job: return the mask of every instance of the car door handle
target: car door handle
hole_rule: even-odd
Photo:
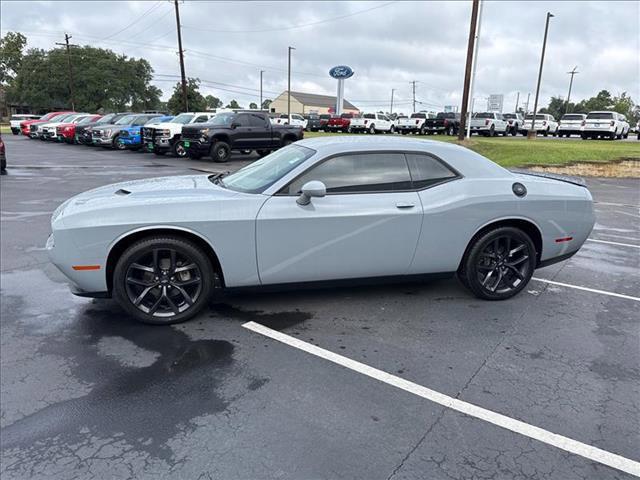
[[[411,203],[401,202],[396,203],[396,205],[397,209],[409,209],[415,207],[415,204]]]

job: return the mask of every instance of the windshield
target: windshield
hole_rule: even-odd
[[[592,113],[589,113],[586,118],[589,119],[612,119],[613,117],[613,113],[611,112],[596,112]]]
[[[492,113],[476,113],[475,115],[474,113],[474,118],[485,119],[492,119],[494,118],[494,114]]]
[[[69,120],[69,121],[77,116],[74,114],[65,114],[53,118],[51,119],[51,123],[61,122]]]
[[[95,120],[95,116],[87,116],[78,122],[78,125],[84,125],[89,123],[93,123]]]
[[[109,114],[104,116],[97,121],[97,124],[107,124],[111,123],[119,118],[121,118],[121,115],[113,114]]]
[[[194,115],[192,114],[181,114],[177,116],[170,123],[186,124],[190,122],[194,117]]]
[[[208,121],[208,124],[214,125],[218,125],[222,126],[231,125],[232,122],[235,116],[235,113],[230,112],[226,113],[222,113],[217,115]]]
[[[426,114],[422,113],[413,113],[410,118],[417,119],[415,118],[422,119],[426,119]]]
[[[115,122],[115,125],[129,125],[133,123],[137,117],[137,115],[126,115],[119,120]]]
[[[349,113],[347,114],[343,114],[342,113],[341,118],[346,119],[348,119],[353,118],[353,114]]]
[[[219,184],[224,187],[233,190],[248,193],[260,193],[273,184],[296,167],[316,153],[314,150],[298,145],[292,144],[273,153],[234,173],[220,180]]]

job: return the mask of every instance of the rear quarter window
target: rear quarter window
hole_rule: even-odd
[[[437,159],[429,154],[411,153],[407,153],[406,156],[414,189],[423,189],[454,178],[457,178],[459,175]]]

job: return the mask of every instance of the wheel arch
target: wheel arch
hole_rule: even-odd
[[[540,229],[532,220],[519,217],[511,217],[507,218],[496,219],[489,222],[477,229],[467,244],[465,250],[458,267],[458,272],[461,269],[469,252],[477,238],[483,235],[487,232],[494,229],[502,227],[514,227],[523,230],[531,239],[536,250],[536,265],[540,264],[543,245],[542,234]]]
[[[170,226],[153,226],[127,232],[114,241],[110,247],[107,257],[105,272],[108,291],[112,293],[113,285],[113,274],[118,260],[124,251],[135,242],[147,237],[161,235],[168,235],[177,236],[191,241],[200,247],[210,260],[215,271],[220,275],[220,280],[225,287],[224,274],[218,256],[210,242],[206,238],[200,234],[191,230],[180,227]]]
[[[212,138],[212,145],[219,141],[223,141],[231,146],[231,142],[230,137],[228,134],[224,133],[216,133]]]

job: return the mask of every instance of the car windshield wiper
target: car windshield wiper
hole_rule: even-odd
[[[220,172],[209,176],[208,179],[213,183],[222,187],[224,187],[224,183],[222,180],[222,178],[232,172],[228,171],[223,171],[225,172]]]

